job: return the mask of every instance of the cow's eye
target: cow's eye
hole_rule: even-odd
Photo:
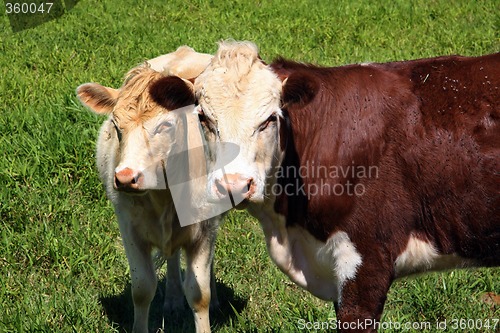
[[[210,132],[218,135],[218,129],[216,129],[212,122],[205,114],[202,108],[200,106],[198,113],[199,120],[202,126],[203,127]]]
[[[114,119],[111,120],[111,121],[115,129],[117,136],[118,140],[121,141],[122,137],[122,132],[121,130]]]
[[[271,125],[277,122],[277,116],[274,114],[273,114],[268,118],[258,127],[258,131],[263,131]]]
[[[157,126],[154,131],[154,134],[158,134],[164,131],[171,129],[173,126],[173,124],[172,123],[168,121],[164,121]]]
[[[207,126],[208,124],[208,119],[203,110],[200,106],[199,108],[198,113],[199,120],[200,122],[203,126]]]

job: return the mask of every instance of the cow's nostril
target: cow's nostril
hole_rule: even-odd
[[[143,173],[139,171],[135,171],[129,168],[124,169],[115,173],[114,181],[115,188],[119,190],[138,190],[141,186],[144,177]]]
[[[221,181],[216,179],[215,181],[215,185],[217,189],[218,192],[222,195],[227,195],[227,190],[225,186],[221,183]]]
[[[118,177],[115,176],[115,186],[116,188],[120,188],[124,185],[119,181]]]
[[[248,190],[245,194],[245,197],[248,199],[253,196],[256,190],[256,185],[252,177],[248,180],[247,187],[248,185]]]
[[[137,172],[139,173],[135,174],[131,182],[132,185],[136,185],[140,183],[141,179],[143,178],[143,174],[141,172]]]
[[[251,189],[254,183],[253,180],[253,178],[248,178],[246,182],[246,187],[245,185],[242,191],[243,194],[247,194]]]

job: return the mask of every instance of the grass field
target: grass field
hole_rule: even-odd
[[[74,90],[79,84],[92,81],[118,87],[126,70],[147,59],[173,50],[186,43],[201,52],[215,53],[217,41],[228,38],[253,40],[260,46],[262,59],[270,60],[279,55],[303,61],[334,65],[358,62],[399,60],[446,54],[478,55],[500,51],[500,5],[498,1],[433,1],[419,0],[371,1],[349,0],[327,1],[206,1],[162,0],[142,1],[82,0],[63,16],[32,28],[13,32],[3,6],[0,18],[0,250],[0,332],[118,332],[130,329],[132,312],[127,262],[120,241],[116,220],[99,181],[94,163],[95,140],[102,119],[79,106]],[[232,212],[221,229],[216,252],[216,273],[222,306],[212,317],[215,332],[299,332],[301,320],[322,322],[334,317],[333,305],[321,301],[298,288],[272,264],[266,252],[263,235],[257,222],[243,212]],[[394,323],[429,322],[433,327],[408,331],[453,332],[453,320],[470,319],[463,332],[496,331],[492,328],[473,329],[500,316],[500,308],[481,299],[485,292],[500,293],[500,268],[431,274],[399,281],[391,288],[383,320]],[[165,319],[165,331],[180,332],[194,330],[191,314],[187,311]],[[161,327],[161,307],[153,307],[150,327]],[[445,322],[448,329],[439,331],[434,324]],[[154,305],[160,304],[163,291],[160,287]],[[401,331],[387,328],[386,332]]]

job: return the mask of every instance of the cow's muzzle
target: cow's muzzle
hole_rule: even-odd
[[[144,179],[144,175],[142,172],[128,168],[127,168],[115,173],[114,182],[114,188],[119,191],[134,192],[143,192],[142,186]]]
[[[253,178],[245,177],[239,174],[224,174],[222,179],[216,179],[214,183],[214,190],[220,199],[224,199],[229,198],[233,207],[237,209],[244,209],[247,205],[252,196],[255,192],[255,184]]]

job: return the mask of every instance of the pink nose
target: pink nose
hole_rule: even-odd
[[[115,173],[115,177],[114,186],[116,190],[133,191],[140,190],[141,184],[142,186],[144,176],[140,171],[136,171],[129,168],[124,169]]]
[[[243,176],[239,174],[226,174],[219,180],[218,178],[215,182],[215,189],[219,197],[222,198],[229,196],[231,200],[233,205],[237,205],[242,202],[248,201],[255,192],[255,184],[252,178],[248,178]]]

